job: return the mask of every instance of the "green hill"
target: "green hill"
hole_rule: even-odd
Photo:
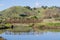
[[[28,17],[31,16],[36,15],[34,14],[36,13],[31,10],[25,7],[18,6],[15,6],[11,7],[0,12],[0,16],[7,18],[10,17],[8,18],[18,17],[22,17],[20,15]]]
[[[31,8],[27,6],[26,7],[18,6],[14,6],[9,8],[8,8],[2,11],[0,11],[0,18],[17,18],[26,17],[30,17],[28,18],[32,17],[43,18],[45,19],[46,17],[47,19],[50,18],[60,18],[60,8],[58,7],[45,7],[35,8]]]

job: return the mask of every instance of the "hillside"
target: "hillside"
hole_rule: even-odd
[[[43,8],[45,7],[41,7],[39,8],[35,8],[37,9],[33,11],[37,12],[37,16],[45,19],[57,18],[60,18],[60,7],[51,7]]]
[[[36,15],[34,14],[36,13],[31,10],[27,8],[19,6],[15,6],[11,7],[0,12],[0,16],[7,18],[11,18],[18,17],[18,18],[22,16],[19,15],[23,15],[29,17],[27,16],[31,16]]]
[[[33,23],[38,22],[38,23],[44,20],[46,21],[45,19],[49,20],[47,21],[51,20],[51,21],[54,20],[60,20],[60,8],[58,7],[45,7],[35,8],[31,8],[28,6],[24,7],[20,6],[15,6],[8,8],[2,11],[0,11],[0,21],[1,21],[5,22],[3,21],[7,22],[6,21],[10,22],[14,22],[18,23],[16,22],[26,23],[24,22],[28,23],[32,23],[35,22]]]

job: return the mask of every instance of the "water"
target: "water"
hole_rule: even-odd
[[[6,39],[9,40],[60,40],[60,32],[43,32],[37,33],[29,32],[31,33],[27,33],[23,34],[25,33],[20,34],[16,33],[17,34],[12,33],[8,34],[5,33],[1,34],[0,35],[1,36]]]

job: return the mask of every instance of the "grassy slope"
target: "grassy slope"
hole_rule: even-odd
[[[5,17],[21,17],[18,15],[23,14],[26,12],[26,15],[28,12],[28,16],[30,13],[31,16],[35,14],[33,11],[23,7],[19,6],[16,6],[9,8],[2,11],[1,14]]]

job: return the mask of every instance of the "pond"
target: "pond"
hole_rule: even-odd
[[[8,40],[60,40],[60,32],[52,32],[48,31],[46,32],[38,32],[40,33],[35,32],[23,33],[17,33],[9,32],[5,32],[1,34],[0,35],[2,37]]]

